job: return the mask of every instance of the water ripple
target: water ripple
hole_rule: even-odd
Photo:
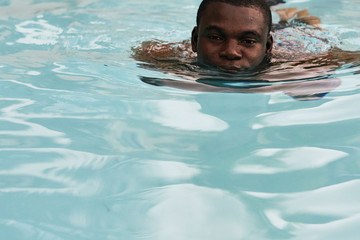
[[[233,171],[237,174],[274,174],[282,172],[287,172],[325,167],[328,164],[348,156],[347,153],[331,149],[327,149],[312,147],[298,147],[291,149],[263,149],[256,151],[250,156],[245,159],[247,160],[242,159],[236,166],[235,164]],[[268,161],[269,157],[273,160]]]
[[[324,103],[319,106],[303,109],[299,109],[277,112],[263,113],[258,115],[252,126],[253,129],[259,129],[268,127],[281,126],[307,125],[310,124],[324,124],[336,122],[346,121],[360,118],[360,112],[353,108],[353,103],[360,101],[360,94],[352,94],[354,95],[342,96],[334,98],[329,101]]]
[[[24,44],[48,45],[55,45],[59,36],[63,31],[62,29],[54,26],[50,24],[45,20],[39,20],[37,21],[26,21],[16,25],[16,31],[17,31],[25,35],[25,37],[23,38],[18,39],[16,42]]]
[[[217,239],[248,239],[249,237],[255,239],[263,239],[263,231],[258,231],[256,219],[249,212],[245,204],[238,198],[222,190],[196,186],[191,184],[182,184],[169,186],[165,188],[155,189],[147,194],[146,198],[151,199],[155,202],[154,206],[149,209],[147,213],[150,231],[154,233],[154,237],[159,240],[166,239]],[[206,226],[206,231],[198,226]]]
[[[96,179],[91,179],[83,180],[74,178],[70,172],[81,170],[90,169],[94,170],[103,168],[109,161],[110,156],[104,156],[83,152],[66,149],[54,148],[34,149],[36,148],[1,148],[0,153],[3,156],[12,156],[13,159],[26,153],[28,159],[32,156],[36,156],[40,159],[45,159],[27,163],[20,159],[8,164],[0,171],[0,175],[5,186],[0,189],[1,192],[24,192],[28,194],[32,193],[47,194],[59,193],[66,194],[74,194],[78,196],[87,196],[96,194],[102,188],[100,182]],[[16,177],[20,180],[15,185],[11,180]],[[68,170],[68,174],[64,173]]]

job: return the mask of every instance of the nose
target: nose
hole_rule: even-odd
[[[224,43],[224,46],[221,52],[220,51],[220,56],[228,60],[238,60],[242,58],[241,47],[238,43],[238,41],[236,40],[229,40]]]

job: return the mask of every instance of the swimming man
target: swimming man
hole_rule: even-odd
[[[253,88],[238,88],[218,86],[208,81],[203,81],[202,69],[216,69],[219,73],[260,72],[268,67],[273,51],[273,45],[279,46],[274,44],[271,30],[273,26],[271,12],[269,7],[264,0],[203,0],[199,7],[196,20],[197,24],[192,31],[191,42],[186,41],[179,43],[146,42],[140,47],[134,49],[133,57],[137,60],[143,62],[143,66],[180,76],[191,81],[181,81],[170,79],[159,79],[142,77],[141,80],[147,83],[160,86],[166,86],[195,91],[228,92],[249,92],[247,93],[282,91],[295,98],[301,100],[317,99],[337,87],[340,82],[336,79],[322,79],[314,81],[294,82],[289,82],[273,85],[269,85]],[[343,51],[335,51],[315,54],[311,53],[307,55],[298,51],[292,51],[290,55],[300,60],[294,61],[280,57],[280,65],[284,59],[284,63],[289,65],[283,67],[286,77],[291,73],[287,70],[297,66],[303,75],[302,79],[310,79],[326,73],[333,68],[339,66],[338,58],[349,59],[354,59],[354,56]],[[292,18],[317,27],[321,21],[316,17],[309,17],[307,11],[298,11],[294,8],[276,10],[280,17],[280,27],[285,26],[287,21]],[[285,81],[275,79],[282,71],[275,71],[275,78],[271,72],[267,71],[265,77],[261,76],[264,81]],[[194,59],[201,69],[193,69]],[[299,46],[295,41],[294,46]],[[321,65],[321,69],[315,68]],[[279,1],[270,1],[274,3]]]

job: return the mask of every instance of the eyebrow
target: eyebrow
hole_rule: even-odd
[[[215,31],[219,32],[219,33],[223,34],[223,30],[219,27],[215,26],[210,26],[206,27],[206,28],[204,32]]]
[[[262,38],[261,34],[257,33],[259,32],[253,31],[244,31],[246,32],[242,33],[242,35],[247,36],[248,35],[252,35],[257,38],[260,39]]]
[[[206,27],[204,32],[215,31],[219,32],[220,34],[224,34],[224,32],[222,28],[214,25],[213,25]],[[251,35],[258,39],[262,39],[261,33],[260,35],[258,32],[249,30],[249,31],[242,32],[241,35],[242,36],[246,36]]]

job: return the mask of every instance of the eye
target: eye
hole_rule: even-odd
[[[256,40],[250,39],[246,39],[239,41],[242,42],[240,43],[247,46],[251,46],[255,44],[256,42]]]
[[[219,41],[223,40],[223,38],[221,36],[217,35],[208,35],[208,37],[210,40]]]

